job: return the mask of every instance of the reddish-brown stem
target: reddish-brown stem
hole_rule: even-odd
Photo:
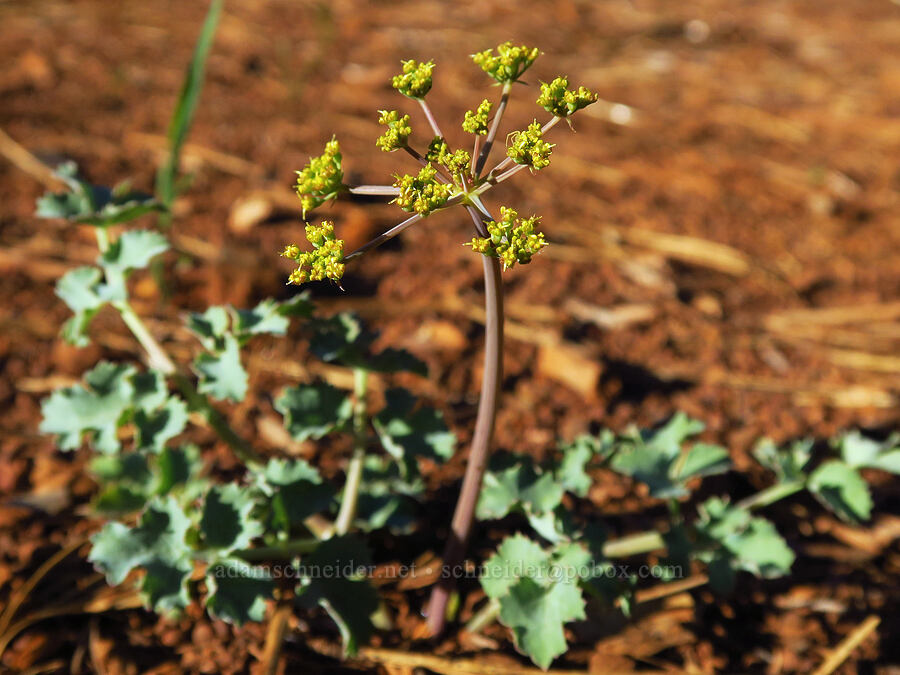
[[[427,166],[430,162],[423,156],[414,149],[408,146],[404,146],[404,149],[423,166]],[[436,178],[440,181],[448,184],[452,182],[443,172],[442,168],[438,165],[432,164],[437,170]]]
[[[436,120],[431,111],[430,108],[424,99],[417,99],[435,136],[442,138],[444,137],[438,125]]]
[[[358,249],[343,258],[347,260],[357,257],[374,248],[382,244],[401,233],[406,229],[423,218],[421,214],[415,214],[380,235]]]
[[[465,473],[444,553],[442,578],[433,589],[427,609],[427,624],[432,636],[438,636],[444,629],[448,602],[460,572],[475,515],[475,511],[489,457],[500,393],[502,374],[503,322],[503,294],[500,263],[497,258],[482,256],[485,285],[485,360],[477,418]],[[479,236],[488,236],[484,223],[474,207],[467,206]]]
[[[495,138],[499,128],[499,125],[508,102],[510,92],[512,87],[511,83],[505,83],[502,90],[501,99],[496,113],[475,167],[474,175],[479,176],[487,160]]]
[[[349,186],[347,191],[351,194],[365,196],[397,196],[399,193],[399,188],[394,186],[378,185],[360,185],[356,186]]]

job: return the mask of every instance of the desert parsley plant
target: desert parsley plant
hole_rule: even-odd
[[[307,225],[307,236],[314,250],[302,251],[296,244],[287,245],[282,255],[298,264],[288,279],[291,284],[320,279],[339,280],[349,260],[381,244],[435,213],[453,208],[464,209],[474,225],[475,235],[466,245],[481,256],[484,272],[487,316],[484,377],[478,417],[467,470],[444,557],[445,567],[454,568],[462,559],[475,514],[475,508],[490,447],[499,398],[502,355],[503,296],[501,270],[529,263],[547,244],[538,216],[521,217],[515,209],[502,205],[496,219],[481,198],[494,187],[527,168],[533,173],[549,167],[554,146],[544,137],[561,119],[570,122],[569,117],[598,99],[584,87],[569,90],[566,76],[541,84],[537,102],[550,116],[543,125],[535,120],[525,128],[508,134],[505,158],[485,172],[513,86],[540,56],[539,49],[507,43],[471,56],[475,64],[502,87],[496,107],[485,98],[460,121],[462,131],[473,136],[471,150],[452,148],[425,99],[433,87],[434,62],[403,61],[401,72],[392,79],[394,90],[419,104],[431,135],[423,153],[411,146],[412,128],[409,115],[393,110],[380,112],[378,123],[386,128],[375,144],[384,152],[404,151],[422,166],[416,173],[395,173],[393,185],[348,185],[343,182],[342,155],[334,139],[298,173],[297,190],[306,215],[307,210],[343,193],[392,196],[398,207],[412,215],[361,248],[345,256],[341,242],[332,238],[332,224]],[[432,633],[441,633],[453,579],[449,576],[434,591],[427,613]]]
[[[134,583],[147,606],[160,613],[179,613],[191,602],[201,602],[212,617],[237,624],[264,620],[268,604],[293,599],[299,611],[327,611],[350,655],[388,620],[370,576],[373,559],[370,532],[387,529],[396,536],[414,535],[426,502],[425,472],[454,456],[457,441],[440,414],[403,388],[388,388],[378,406],[369,394],[370,373],[425,373],[424,364],[403,350],[373,350],[375,335],[351,314],[321,317],[304,291],[287,300],[264,299],[251,309],[217,305],[185,316],[186,327],[197,339],[191,364],[177,363],[135,310],[129,296],[130,278],[156,264],[162,272],[169,242],[162,230],[127,228],[136,217],[169,213],[176,161],[169,159],[154,196],[133,192],[126,184],[110,189],[83,180],[72,163],[57,168],[67,190],[40,198],[36,214],[94,228],[99,252],[94,264],[72,269],[57,281],[56,293],[73,312],[61,331],[65,340],[82,347],[90,342],[92,321],[101,311],[117,314],[145,353],[145,365],[100,361],[75,385],[60,388],[42,402],[42,431],[56,437],[61,451],[87,450],[98,491],[91,505],[103,524],[92,538],[89,558],[113,585]],[[464,244],[482,259],[486,294],[486,362],[477,422],[440,577],[427,608],[430,628],[437,635],[457,604],[449,602],[473,520],[515,522],[519,532],[504,538],[478,571],[486,600],[466,627],[474,633],[496,620],[508,628],[517,648],[543,669],[567,649],[565,625],[585,618],[588,596],[629,612],[637,579],[613,561],[643,555],[659,564],[661,583],[703,564],[715,589],[728,590],[742,571],[770,578],[788,573],[795,553],[759,510],[804,490],[851,523],[869,518],[874,504],[862,470],[900,471],[900,438],[876,441],[852,432],[817,454],[811,442],[799,441],[782,450],[764,441],[754,455],[776,477],[772,485],[737,502],[714,496],[690,507],[691,490],[701,478],[730,469],[727,450],[694,440],[703,424],[678,414],[658,430],[582,437],[559,446],[543,463],[506,453],[488,457],[499,395],[503,307],[501,270],[530,262],[547,244],[538,219],[502,205],[495,219],[480,197],[525,168],[535,172],[549,165],[554,147],[543,134],[597,98],[561,77],[540,86],[538,102],[552,117],[508,135],[505,159],[484,172],[513,85],[540,55],[536,49],[508,44],[472,56],[477,66],[502,86],[498,103],[483,100],[460,122],[464,132],[474,135],[472,151],[450,147],[424,99],[432,89],[433,62],[405,61],[392,86],[422,107],[431,134],[423,153],[412,148],[410,115],[381,110],[379,149],[406,152],[422,165],[415,173],[397,174],[391,186],[346,186],[339,143],[334,139],[297,175],[303,215],[345,193],[390,196],[410,217],[349,255],[330,222],[306,223],[304,245],[288,244],[281,254],[295,263],[289,284],[342,279],[348,262],[435,213],[459,206],[474,223],[474,237]],[[242,436],[219,410],[220,401],[242,402],[251,388],[243,354],[259,335],[286,336],[292,321],[308,341],[308,356],[352,373],[352,391],[315,378],[285,387],[274,394],[274,405],[293,441],[327,443],[344,436],[351,449],[345,471],[329,477],[309,462],[284,452],[263,456],[252,439]],[[645,485],[650,496],[668,504],[672,519],[658,529],[615,539],[591,509],[572,508],[588,498],[594,471],[608,470]],[[185,136],[220,3],[213,3],[173,121],[172,153],[176,155]],[[236,454],[241,466],[226,479],[204,463],[198,426],[209,429]]]

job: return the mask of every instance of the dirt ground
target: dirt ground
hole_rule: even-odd
[[[275,256],[284,243],[302,238],[298,205],[290,189],[294,174],[334,133],[342,144],[349,177],[378,184],[414,164],[375,148],[377,110],[398,108],[425,124],[388,83],[403,57],[437,62],[431,104],[446,130],[493,90],[467,55],[511,38],[545,51],[526,79],[533,84],[562,73],[600,93],[602,100],[575,119],[576,134],[557,126],[552,165],[532,178],[522,173],[489,197],[542,216],[551,245],[532,265],[506,273],[508,308],[504,393],[496,440],[498,447],[541,456],[556,439],[598,429],[657,424],[680,409],[706,422],[705,438],[728,446],[737,470],[706,482],[700,493],[750,494],[768,479],[747,454],[758,437],[824,439],[854,426],[880,435],[898,427],[900,391],[900,4],[886,0],[757,2],[629,0],[328,2],[227,0],[184,164],[194,183],[176,207],[175,242],[184,254],[169,265],[172,302],[163,302],[153,282],[136,282],[136,305],[158,337],[186,364],[198,347],[182,327],[181,313],[223,302],[245,307],[269,295],[285,297],[288,265]],[[201,1],[7,0],[0,3],[0,144],[0,431],[0,602],[25,597],[13,623],[24,621],[0,661],[0,669],[16,673],[256,672],[265,648],[266,625],[237,629],[206,619],[196,606],[178,620],[156,618],[110,590],[85,561],[84,539],[99,526],[84,509],[95,487],[84,471],[86,452],[63,455],[37,429],[40,400],[58,385],[72,381],[100,357],[138,361],[141,354],[113,313],[102,313],[92,326],[96,345],[80,351],[62,344],[57,331],[69,312],[52,291],[59,274],[96,257],[90,230],[34,219],[34,201],[46,187],[9,138],[48,164],[72,157],[93,182],[109,184],[124,178],[149,191],[164,148],[166,125],[207,4]],[[900,673],[900,558],[897,483],[873,474],[876,517],[860,537],[809,500],[793,499],[767,511],[799,557],[791,578],[764,582],[745,575],[735,596],[722,598],[701,586],[643,605],[630,622],[605,618],[574,627],[571,652],[554,665],[572,670],[613,671],[807,673],[871,614],[883,622],[837,673]],[[430,364],[429,379],[406,382],[443,411],[465,446],[475,415],[481,362],[481,266],[460,243],[471,237],[471,223],[438,215],[349,267],[343,293],[327,286],[313,290],[322,311],[354,309],[382,331],[383,343],[408,348]],[[500,625],[475,638],[452,634],[436,646],[416,638],[427,590],[382,586],[395,624],[350,664],[337,660],[338,635],[321,615],[293,617],[280,667],[290,672],[413,672],[401,657],[420,653],[423,665],[451,672],[445,658],[466,657],[516,673],[526,666]],[[291,340],[260,341],[248,363],[252,393],[243,404],[222,409],[267,454],[279,453],[272,393],[302,377],[302,353]],[[429,509],[414,540],[386,538],[378,563],[406,562],[428,551],[439,554],[464,462],[461,456],[429,482],[440,508]],[[634,486],[602,473],[590,499],[619,535],[653,526],[664,513]],[[395,207],[341,201],[328,211],[351,249],[399,220]],[[519,87],[509,111],[509,130],[546,115],[534,105],[535,90]],[[215,471],[236,467],[227,449],[201,430],[196,437]],[[23,585],[45,561],[66,546],[74,549],[33,589]],[[483,561],[503,533],[482,527],[469,555]],[[319,447],[315,454],[326,472],[340,470],[344,448]],[[474,584],[463,587],[463,620],[482,597]],[[26,496],[39,509],[12,505]]]

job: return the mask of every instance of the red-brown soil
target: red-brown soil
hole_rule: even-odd
[[[285,298],[287,266],[275,256],[284,243],[302,239],[298,208],[289,192],[294,173],[336,133],[350,178],[378,184],[413,163],[375,148],[378,109],[416,110],[387,84],[401,58],[436,59],[432,107],[448,129],[492,90],[466,55],[508,39],[538,45],[545,53],[526,78],[533,83],[563,73],[599,92],[603,100],[576,118],[576,134],[559,125],[552,166],[533,177],[521,173],[490,200],[542,215],[551,246],[529,266],[507,273],[508,321],[503,404],[495,442],[502,448],[541,456],[555,441],[584,431],[659,423],[679,408],[707,423],[706,438],[729,447],[737,470],[703,484],[703,493],[749,494],[769,480],[747,454],[757,438],[829,437],[851,426],[883,433],[898,426],[900,314],[900,6],[887,0],[834,2],[615,1],[313,2],[227,0],[185,161],[194,183],[177,205],[174,233],[184,256],[167,258],[171,298],[164,302],[151,280],[137,280],[134,295],[153,332],[186,364],[198,347],[181,325],[181,313],[224,301],[243,307],[271,294]],[[742,575],[737,594],[722,599],[702,586],[641,606],[631,622],[596,619],[572,631],[573,650],[555,665],[567,669],[809,673],[870,614],[882,623],[838,672],[895,673],[900,666],[896,482],[873,474],[876,518],[859,538],[810,500],[794,499],[767,511],[799,556],[792,577],[767,583]],[[207,3],[174,1],[35,0],[0,4],[0,129],[47,164],[72,157],[97,184],[131,178],[137,188],[151,190],[170,112]],[[112,312],[94,322],[95,346],[80,351],[61,344],[57,331],[69,313],[52,288],[61,272],[96,256],[90,230],[33,218],[34,200],[46,187],[4,140],[0,171],[0,365],[0,599],[9,602],[44,561],[97,529],[84,507],[96,486],[84,472],[86,452],[63,455],[38,430],[40,399],[103,357],[137,362],[142,354]],[[406,347],[429,362],[430,378],[405,382],[444,411],[465,445],[474,417],[480,371],[480,264],[461,243],[471,236],[467,220],[436,216],[350,267],[344,289],[315,288],[321,310],[355,309],[382,331],[384,344]],[[27,593],[14,621],[52,615],[21,629],[1,658],[7,672],[243,672],[259,670],[267,625],[236,629],[204,618],[196,606],[180,619],[165,620],[139,609],[119,609],[80,548]],[[292,617],[280,667],[290,672],[414,672],[399,656],[417,652],[524,668],[504,628],[494,625],[478,640],[451,635],[435,647],[416,638],[427,589],[407,590],[390,583],[382,587],[394,623],[359,660],[340,664],[336,631],[321,615]],[[292,339],[255,342],[249,362],[252,396],[227,411],[236,426],[270,455],[284,450],[271,428],[273,394],[306,374],[304,350]],[[427,510],[419,537],[376,541],[378,562],[406,562],[428,551],[438,554],[464,462],[459,456],[429,484],[438,507]],[[665,513],[634,486],[600,473],[590,501],[617,534],[652,527]],[[399,220],[394,207],[341,202],[328,211],[351,249]],[[233,474],[235,459],[207,431],[195,432],[212,470]],[[514,92],[509,129],[544,116],[523,86]],[[470,558],[482,561],[504,533],[494,527],[478,530]],[[326,472],[339,471],[346,447],[322,445],[311,450]],[[272,210],[262,222],[242,223],[235,205],[254,197]],[[463,620],[482,597],[475,583],[463,587]],[[44,511],[16,506],[25,497]]]

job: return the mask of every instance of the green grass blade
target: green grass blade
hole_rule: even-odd
[[[170,124],[168,135],[169,141],[169,156],[165,164],[158,170],[156,185],[157,197],[169,210],[178,192],[176,181],[181,151],[191,125],[203,85],[206,60],[213,42],[217,25],[224,0],[211,0],[210,5],[194,50]],[[169,214],[163,214],[163,224],[168,224]]]

